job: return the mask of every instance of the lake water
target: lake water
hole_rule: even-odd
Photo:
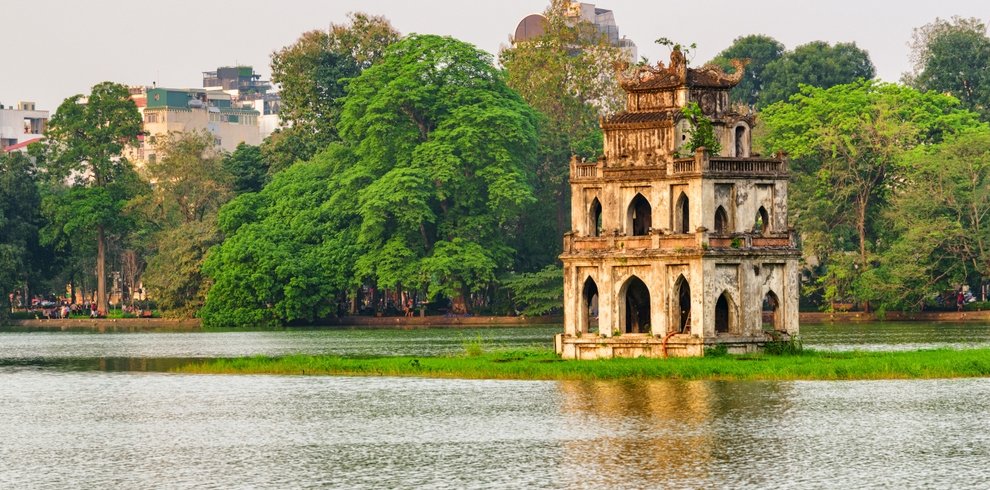
[[[480,337],[490,345],[546,345],[551,328],[463,330],[371,330],[146,334],[0,332],[0,488],[134,487],[543,488],[822,488],[901,487],[990,488],[990,379],[812,382],[627,381],[617,382],[502,381],[340,377],[183,375],[140,370],[160,368],[161,359],[300,352],[357,354],[404,353],[419,355],[460,350],[464,340]],[[808,344],[818,348],[915,348],[906,346],[990,346],[986,325],[889,325],[803,326]]]

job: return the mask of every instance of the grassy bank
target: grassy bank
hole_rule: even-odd
[[[447,378],[550,380],[663,379],[752,380],[840,380],[941,378],[990,376],[990,349],[954,350],[931,350],[900,352],[825,352],[807,351],[793,355],[763,355],[657,359],[617,359],[594,361],[562,361],[551,350],[530,349],[510,351],[497,351],[474,356],[420,357],[348,357],[299,355],[280,357],[254,357],[212,360],[182,367],[177,372],[212,374],[260,374],[408,376]]]

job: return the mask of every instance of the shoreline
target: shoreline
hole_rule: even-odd
[[[990,348],[955,350],[948,349],[888,352],[838,352],[806,350],[798,355],[753,355],[656,359],[645,358],[584,361],[562,360],[549,349],[531,349],[494,351],[477,355],[438,356],[352,357],[311,355],[265,356],[214,359],[175,368],[171,372],[190,374],[361,376],[385,376],[470,379],[536,380],[598,380],[653,379],[740,381],[855,380],[879,380],[990,377]]]
[[[420,317],[369,317],[359,316],[337,318],[325,321],[318,325],[291,326],[282,328],[318,329],[376,328],[389,329],[506,327],[549,325],[559,325],[564,320],[559,316],[530,317],[482,316],[460,317],[434,316]],[[150,330],[181,331],[203,331],[199,318],[183,319],[159,318],[128,318],[124,319],[19,319],[7,320],[1,327],[13,327],[39,329],[65,330],[128,331],[133,332]],[[881,320],[875,313],[857,312],[800,312],[800,322],[810,324],[882,322],[910,322],[914,321],[935,322],[990,322],[990,310],[984,311],[940,312],[887,312]]]

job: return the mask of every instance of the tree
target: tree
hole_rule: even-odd
[[[979,284],[983,278],[990,276],[990,129],[985,127],[950,138],[941,144],[920,146],[905,155],[900,165],[905,183],[883,215],[894,225],[892,246],[880,256],[879,266],[871,270],[867,282],[870,300],[887,308],[918,309],[936,292],[952,288],[962,283]]]
[[[40,212],[41,206],[41,198],[37,182],[37,173],[34,165],[28,157],[21,153],[0,153],[0,320],[4,319],[12,305],[8,303],[11,293],[19,287],[22,300],[30,301],[24,288],[31,278],[37,278],[37,272],[44,267],[51,254],[40,245],[39,231],[44,225],[44,219]]]
[[[914,30],[913,39],[910,44],[913,72],[905,75],[906,82],[921,90],[931,90],[951,94],[959,99],[966,108],[981,114],[984,119],[990,118],[990,39],[987,35],[986,25],[978,19],[954,17],[949,21],[937,18],[934,22]]]
[[[263,152],[269,160],[271,171],[276,172],[299,160],[306,160],[338,138],[337,126],[346,79],[353,78],[380,59],[386,47],[398,40],[399,35],[385,18],[352,12],[349,16],[350,24],[332,24],[328,31],[317,30],[306,32],[293,44],[273,53],[271,64],[273,81],[280,85],[281,107],[280,117],[285,124],[270,145],[263,145]]]
[[[762,118],[767,128],[765,146],[770,152],[784,151],[791,157],[794,182],[791,188],[791,215],[800,226],[806,252],[816,255],[825,260],[837,253],[835,265],[845,264],[855,270],[851,274],[857,277],[871,265],[877,242],[889,237],[889,232],[878,219],[888,203],[894,189],[904,182],[897,165],[904,154],[919,145],[938,143],[948,136],[978,126],[975,115],[960,109],[958,101],[950,96],[930,92],[922,93],[907,87],[861,80],[854,83],[824,89],[806,86],[788,102],[775,103],[763,111]],[[855,251],[856,260],[839,260],[844,253]],[[854,293],[832,289],[834,299]],[[838,278],[844,275],[833,269],[829,276]]]
[[[241,194],[222,208],[218,217],[219,228],[225,239],[207,255],[201,272],[213,281],[199,314],[206,326],[276,326],[295,321],[312,321],[330,316],[337,312],[336,297],[340,291],[346,291],[353,283],[353,265],[358,256],[356,215],[349,195],[340,192],[340,160],[331,148],[278,174],[258,193]]]
[[[106,313],[108,308],[105,267],[107,231],[120,228],[122,204],[131,198],[136,180],[130,163],[122,156],[125,148],[135,145],[142,128],[141,117],[125,86],[109,82],[103,82],[93,87],[89,96],[75,95],[65,100],[51,119],[46,134],[50,154],[46,161],[48,174],[56,178],[73,180],[71,188],[58,203],[71,209],[62,208],[60,213],[67,223],[77,229],[95,230],[96,252],[97,300],[99,312]]]
[[[224,157],[223,164],[223,169],[233,177],[233,193],[240,194],[246,192],[257,192],[261,190],[268,179],[268,165],[262,155],[260,147],[241,143],[236,148],[234,152]]]
[[[755,107],[767,82],[764,73],[767,65],[782,58],[785,52],[784,45],[771,37],[765,35],[755,34],[736,38],[731,45],[720,53],[710,62],[721,66],[728,71],[734,69],[730,63],[731,59],[748,59],[743,79],[730,91],[730,101],[737,103],[741,103],[751,107]]]
[[[600,115],[622,109],[625,97],[614,75],[614,64],[628,60],[622,49],[610,44],[606,36],[590,23],[575,20],[567,15],[568,1],[554,0],[545,12],[544,34],[502,49],[499,54],[499,61],[506,71],[506,83],[540,114],[538,129],[540,141],[535,187],[538,204],[521,222],[519,265],[523,270],[537,270],[555,261],[560,251],[560,237],[570,226],[568,163],[572,155],[593,159],[601,152],[603,137],[598,124]]]
[[[207,216],[215,213],[232,195],[232,177],[225,167],[225,155],[215,146],[213,136],[204,130],[184,133],[175,132],[157,137],[155,141],[157,160],[146,164],[141,172],[154,184],[154,191],[147,197],[153,209],[154,219],[162,228],[203,220]]]
[[[215,147],[213,136],[205,132],[173,133],[158,137],[156,144],[157,161],[148,163],[143,170],[148,179],[156,184],[152,192],[136,200],[132,205],[143,210],[148,238],[145,248],[150,257],[142,282],[150,295],[170,316],[188,316],[202,305],[209,283],[200,270],[208,249],[221,241],[222,236],[217,228],[216,215],[220,207],[233,196],[233,177],[227,170],[228,157]],[[241,145],[237,149],[243,153],[253,148],[256,154],[258,148]]]
[[[824,88],[850,83],[857,79],[872,79],[876,71],[867,52],[859,48],[853,43],[838,43],[832,46],[822,40],[799,46],[790,52],[786,52],[781,58],[768,63],[762,72],[763,88],[757,99],[757,106],[764,107],[778,101],[787,100],[790,96],[799,92],[799,86],[803,84]]]
[[[456,310],[465,311],[467,295],[493,279],[496,271],[511,265],[514,232],[525,209],[535,202],[530,184],[536,153],[536,114],[505,83],[502,74],[492,64],[491,56],[465,43],[445,37],[412,35],[389,48],[385,57],[350,83],[340,123],[341,134],[353,159],[344,177],[353,183],[361,223],[359,242],[365,251],[355,266],[358,277],[371,279],[381,286],[394,287],[401,285],[459,291],[453,295]]]
[[[563,304],[563,272],[561,267],[556,265],[550,265],[539,271],[530,273],[511,274],[504,279],[503,283],[512,294],[513,303],[526,315],[544,315],[561,309]]]
[[[691,136],[686,145],[688,151],[693,152],[699,148],[705,148],[709,153],[717,155],[721,150],[721,145],[715,134],[713,125],[710,119],[705,116],[699,106],[695,101],[684,106],[681,112],[690,125],[689,132]]]

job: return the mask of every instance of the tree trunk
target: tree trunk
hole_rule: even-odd
[[[103,316],[107,314],[108,310],[108,301],[106,292],[105,259],[105,231],[103,225],[98,225],[97,229],[98,233],[96,273],[97,275],[97,310],[99,315]]]
[[[452,299],[452,307],[453,313],[458,314],[465,314],[469,313],[468,302],[467,303],[468,295],[465,287],[461,287],[458,294],[454,295]]]

